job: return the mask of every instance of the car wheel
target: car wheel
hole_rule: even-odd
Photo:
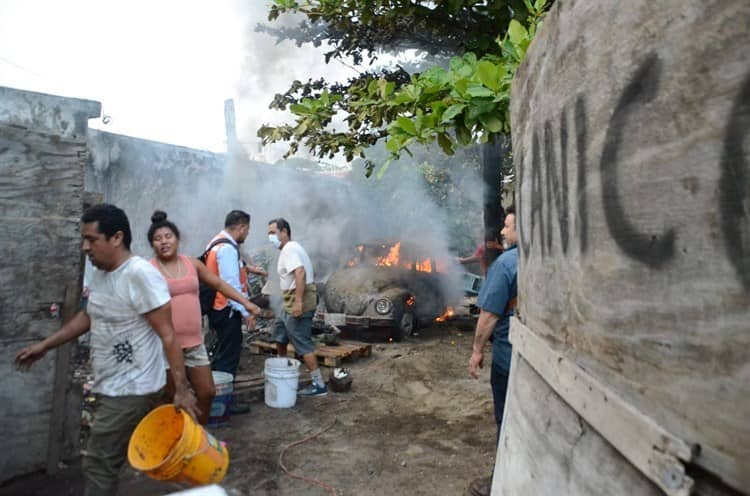
[[[416,327],[416,320],[413,313],[409,311],[404,311],[401,315],[393,329],[392,337],[394,341],[398,342],[402,341],[404,337],[412,335]]]

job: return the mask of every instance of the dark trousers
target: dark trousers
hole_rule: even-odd
[[[136,426],[149,411],[157,405],[161,392],[138,396],[133,395],[117,397],[97,395],[97,406],[86,449],[83,453],[82,468],[85,481],[84,496],[116,496],[118,487],[120,468],[126,461],[129,439]]]
[[[216,332],[216,342],[211,366],[212,370],[226,372],[235,375],[239,364],[243,338],[242,333],[242,316],[238,311],[234,311],[228,306],[222,310],[211,310],[208,315],[210,327]]]
[[[497,441],[499,441],[502,421],[505,405],[509,376],[508,371],[505,370],[495,362],[493,360],[491,371],[491,382],[493,397],[495,418],[497,427]]]

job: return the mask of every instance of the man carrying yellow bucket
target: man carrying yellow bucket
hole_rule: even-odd
[[[85,480],[85,496],[114,496],[117,492],[119,470],[125,461],[130,435],[140,420],[155,406],[165,382],[165,370],[168,362],[176,385],[174,404],[194,417],[197,413],[196,402],[185,377],[182,351],[174,337],[167,284],[159,272],[147,261],[130,253],[130,245],[132,237],[128,219],[124,211],[112,205],[99,204],[85,211],[81,219],[82,249],[96,269],[90,280],[88,305],[56,332],[44,340],[21,350],[15,358],[19,369],[26,370],[50,350],[91,330],[91,348],[94,376],[93,390],[97,395],[98,405],[88,444],[83,453],[83,469]]]

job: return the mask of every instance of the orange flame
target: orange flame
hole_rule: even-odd
[[[456,315],[455,314],[453,307],[448,306],[443,314],[435,319],[435,321],[440,323],[444,322],[450,318],[451,318]]]
[[[347,267],[353,267],[359,264],[361,256],[361,254],[364,250],[364,246],[362,245],[357,245],[357,249],[360,255],[358,255],[350,259],[347,263]]]
[[[415,297],[414,295],[410,295],[408,299],[405,301],[406,305],[410,307],[414,306],[415,302]]]
[[[378,266],[384,266],[389,267],[398,265],[401,244],[402,243],[398,242],[391,248],[386,256],[380,258],[377,263]]]
[[[425,272],[432,272],[432,263],[430,259],[425,259],[425,260],[421,262],[417,262],[416,266],[416,270],[418,271]]]
[[[381,257],[377,258],[376,265],[386,267],[399,267],[404,269],[430,273],[440,268],[440,263],[436,264],[432,259],[427,258],[414,264],[410,261],[400,259],[401,242],[399,242],[389,247],[384,244],[380,246],[384,249],[388,248],[388,253]],[[361,262],[361,255],[352,258],[345,264],[349,267],[353,267],[357,265]],[[356,247],[360,254],[363,253],[364,248],[363,244]]]

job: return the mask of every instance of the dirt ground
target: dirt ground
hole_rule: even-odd
[[[490,474],[494,460],[495,434],[488,368],[478,382],[468,377],[467,366],[473,336],[471,323],[459,326],[456,322],[420,329],[419,334],[400,343],[373,342],[373,356],[343,363],[351,371],[354,381],[350,393],[330,393],[321,398],[300,398],[292,409],[272,409],[259,401],[252,403],[251,414],[232,417],[229,426],[212,429],[216,437],[227,442],[231,458],[229,470],[222,485],[230,494],[268,496],[332,494],[326,489],[286,476],[278,464],[280,452],[286,446],[313,434],[335,421],[333,427],[318,437],[286,451],[285,462],[290,470],[303,476],[315,478],[336,488],[338,495],[463,495],[474,478]],[[81,494],[80,465],[75,463],[56,476],[34,475],[15,480],[0,489],[1,495]],[[161,495],[180,490],[178,485],[156,482],[127,468],[122,473],[121,495]],[[252,374],[262,371],[265,356],[248,354],[239,373]]]

